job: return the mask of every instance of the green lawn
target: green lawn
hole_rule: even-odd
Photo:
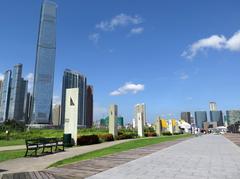
[[[154,138],[147,138],[130,141],[102,149],[83,154],[70,158],[59,161],[49,166],[50,167],[55,167],[64,165],[80,161],[85,160],[91,159],[104,156],[107,155],[117,153],[128,150],[155,144],[162,142],[175,140],[181,138],[189,137],[192,135],[186,135],[167,136],[163,136]]]
[[[24,145],[25,143],[25,139],[30,138],[50,137],[59,137],[57,138],[63,137],[63,130],[61,129],[31,129],[30,131],[26,131],[22,132],[18,131],[14,131],[10,132],[10,140],[5,140],[6,136],[5,132],[4,131],[0,132],[0,147],[5,146],[20,145]],[[108,133],[108,130],[106,129],[97,129],[91,128],[93,129],[82,129],[78,130],[78,135],[89,135],[94,134],[98,135],[99,134]]]
[[[24,145],[25,144],[25,140],[23,139],[16,139],[14,140],[0,140],[0,147],[7,146],[20,145]]]
[[[4,151],[0,152],[0,162],[2,162],[8,160],[18,158],[23,157],[25,153],[25,150],[18,150],[14,151]],[[1,166],[1,163],[0,164]]]

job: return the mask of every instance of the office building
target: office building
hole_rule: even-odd
[[[181,119],[190,124],[192,123],[191,118],[191,113],[189,112],[181,112]]]
[[[2,90],[3,80],[0,80],[0,109],[1,107],[1,102]]]
[[[138,119],[137,115],[138,117],[138,113],[142,113],[143,119],[143,123],[145,126],[147,121],[146,120],[146,105],[143,103],[139,104],[136,104],[135,107],[134,115],[135,123],[135,127],[137,128],[138,122],[137,118]]]
[[[93,86],[88,85],[86,91],[87,95],[86,100],[86,126],[87,128],[91,128],[93,124]]]
[[[86,95],[87,81],[86,77],[77,72],[67,69],[64,72],[62,86],[62,94],[61,113],[61,123],[62,127],[64,125],[65,117],[65,104],[66,94],[66,90],[72,88],[79,88],[79,104],[78,102],[79,108],[79,113],[80,115],[78,119],[78,125],[82,127],[86,127]]]
[[[11,70],[7,70],[4,74],[4,78],[2,86],[1,99],[0,117],[0,123],[5,122],[3,121],[7,120],[8,116],[9,104],[10,90],[11,74]]]
[[[24,110],[25,108],[24,112],[24,116],[26,124],[29,124],[30,123],[30,119],[32,108],[31,110],[32,106],[32,102],[33,96],[32,97],[31,93],[28,92],[26,98],[25,102],[24,106],[25,104]]]
[[[25,100],[27,96],[27,86],[28,82],[22,78],[22,64],[18,64],[16,65],[15,65],[13,70],[12,75],[10,86],[10,93],[9,106],[8,119],[13,120],[21,121],[25,122],[24,114],[25,106]]]
[[[55,59],[56,51],[56,7],[57,7],[55,3],[49,0],[48,1],[44,1],[41,8],[41,12],[39,30],[37,45],[37,52],[36,57],[34,78],[33,93],[33,104],[31,118],[31,123],[44,124],[48,124],[51,122],[52,102],[53,91],[54,79]]]
[[[195,117],[196,127],[202,129],[203,129],[203,123],[206,122],[207,122],[207,115],[206,111],[196,111],[195,113]]]
[[[216,102],[209,102],[209,107],[210,111],[217,111],[217,106]]]
[[[222,111],[210,111],[210,121],[212,122],[216,122],[217,124],[217,126],[224,126],[223,120],[223,116]]]
[[[100,120],[100,127],[108,127],[109,123],[109,116],[106,117],[101,119]],[[124,126],[124,118],[122,116],[118,116],[116,120],[116,121],[118,128],[120,128]]]
[[[228,125],[232,125],[238,122],[240,122],[240,110],[227,110],[226,113],[226,118]]]
[[[53,106],[52,117],[52,124],[55,126],[60,126],[61,114],[61,106],[58,104],[57,104]]]

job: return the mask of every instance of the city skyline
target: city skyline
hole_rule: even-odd
[[[119,111],[129,122],[133,116],[133,109],[135,104],[144,102],[148,105],[147,121],[153,121],[158,114],[162,116],[173,113],[172,117],[179,116],[181,111],[191,111],[208,110],[208,101],[217,101],[219,110],[240,109],[240,103],[238,99],[240,86],[237,82],[239,59],[239,25],[233,20],[240,16],[237,8],[240,4],[236,0],[228,4],[226,0],[218,4],[219,9],[213,12],[209,11],[215,4],[211,2],[197,2],[195,6],[191,1],[185,1],[181,3],[176,2],[168,5],[164,2],[153,1],[151,7],[153,12],[142,9],[146,2],[140,2],[135,6],[136,1],[128,3],[130,8],[126,8],[127,0],[115,3],[109,2],[109,6],[114,8],[109,13],[97,8],[94,15],[87,12],[91,5],[85,2],[80,6],[80,2],[66,3],[56,0],[60,14],[57,22],[58,34],[57,34],[59,50],[57,52],[54,91],[54,98],[58,100],[61,95],[62,75],[65,68],[70,68],[86,75],[94,87],[95,113],[95,120],[106,114],[109,104],[116,103],[119,107]],[[24,77],[30,77],[34,71],[36,38],[41,0],[34,2],[3,1],[3,5],[0,9],[2,14],[9,16],[10,21],[20,20],[13,25],[3,19],[3,24],[8,23],[7,27],[0,30],[1,41],[0,46],[3,50],[0,58],[9,62],[1,64],[0,70],[2,74],[20,61],[24,67]],[[13,16],[7,12],[12,3],[19,4]],[[24,10],[25,4],[31,5],[32,9],[20,15]],[[198,16],[205,6],[207,7],[202,18]],[[183,8],[185,3],[190,3],[192,9]],[[153,5],[161,5],[164,9],[157,10]],[[172,28],[177,22],[179,33]],[[71,20],[74,16],[79,19],[77,23]],[[223,10],[234,12],[229,14],[222,13]],[[9,53],[9,45],[13,45],[11,49],[14,53]],[[105,4],[96,2],[102,8]],[[192,18],[190,15],[192,11],[196,11]],[[228,21],[228,27],[221,26]],[[166,11],[175,9],[173,14]],[[182,9],[186,10],[185,14],[181,15]],[[172,20],[178,16],[178,22]],[[88,22],[84,19],[89,14]],[[198,22],[191,21],[194,17]],[[170,18],[165,22],[164,17]],[[231,43],[235,39],[237,43]],[[119,5],[121,10],[116,9]],[[207,15],[212,18],[206,19]],[[143,65],[137,67],[138,63]],[[18,47],[24,42],[21,48]],[[16,13],[20,17],[15,17]],[[3,36],[8,36],[8,40]]]

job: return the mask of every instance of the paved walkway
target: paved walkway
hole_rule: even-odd
[[[240,133],[226,133],[224,136],[240,147]]]
[[[14,145],[12,146],[8,146],[0,147],[0,153],[1,151],[5,151],[16,150],[24,149],[27,147],[24,145]]]
[[[65,152],[61,152],[53,154],[40,157],[36,157],[18,158],[16,159],[3,162],[0,163],[0,177],[1,179],[1,174],[8,173],[23,172],[43,170],[44,169],[50,165],[60,160],[68,158],[85,153],[96,150],[108,147],[131,140],[135,140],[133,139],[129,139],[127,140],[120,140],[111,142],[107,142],[93,145],[85,146],[70,148],[66,149]]]
[[[183,142],[165,149],[159,151],[144,157],[119,166],[93,176],[88,179],[139,179],[143,178],[154,179],[224,179],[236,179],[240,178],[240,148],[236,145],[227,139],[223,136],[219,135],[207,135],[205,136],[197,137]]]

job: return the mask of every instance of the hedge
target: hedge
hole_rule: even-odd
[[[88,135],[84,136],[81,136],[77,138],[77,145],[88,145],[100,143],[99,137],[96,135]]]

